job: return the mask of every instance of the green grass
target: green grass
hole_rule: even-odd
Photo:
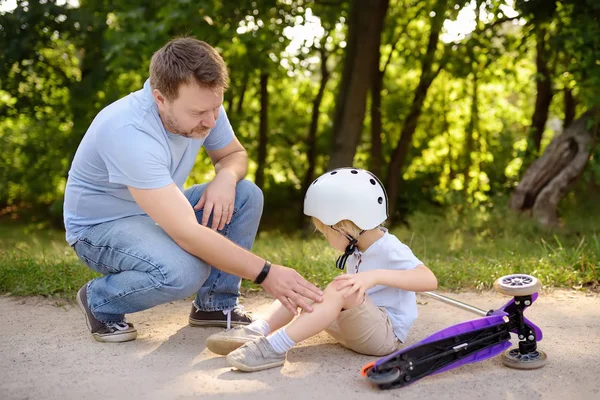
[[[600,273],[600,234],[596,230],[593,210],[586,209],[586,215],[565,215],[566,226],[553,231],[545,231],[526,218],[512,214],[501,208],[492,212],[476,211],[461,212],[459,207],[416,214],[410,218],[410,228],[402,227],[391,231],[410,246],[418,257],[435,272],[441,288],[448,290],[469,289],[481,290],[490,288],[496,277],[511,273],[527,273],[537,276],[547,286],[584,289],[597,287]],[[64,232],[46,229],[39,225],[17,225],[5,223],[0,224],[0,293],[10,293],[14,295],[40,295],[71,299],[79,287],[98,275],[80,262],[64,240]],[[256,253],[278,263],[293,267],[309,280],[321,286],[327,284],[339,271],[333,266],[337,254],[316,231],[305,237],[299,234],[291,235],[271,231],[260,233],[254,247]],[[243,289],[252,292],[260,288],[244,280]]]

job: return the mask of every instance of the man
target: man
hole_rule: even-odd
[[[100,342],[121,342],[136,339],[137,332],[132,324],[125,321],[125,315],[196,294],[189,319],[191,326],[222,326],[246,324],[252,321],[238,305],[241,277],[254,280],[296,314],[298,307],[311,311],[310,300],[321,301],[321,291],[290,268],[272,264],[250,252],[262,213],[263,199],[260,189],[243,178],[247,170],[247,153],[235,136],[222,105],[228,78],[226,66],[216,51],[206,43],[192,38],[179,38],[171,41],[153,55],[150,66],[150,77],[143,88],[109,105],[97,115],[81,142],[70,170],[65,193],[64,215],[67,240],[82,261],[103,276],[89,282],[78,291],[77,299],[93,337]],[[204,146],[216,170],[216,176],[210,183],[183,190],[183,185],[193,166],[197,153]]]

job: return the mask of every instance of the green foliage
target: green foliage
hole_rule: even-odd
[[[346,43],[346,19],[350,3],[277,0],[179,2],[80,0],[78,7],[53,1],[17,1],[17,9],[0,15],[0,210],[33,211],[40,220],[60,220],[62,197],[67,171],[79,141],[97,112],[109,103],[141,87],[147,77],[150,58],[159,47],[174,36],[193,35],[216,46],[229,65],[231,81],[224,103],[236,132],[251,155],[250,177],[255,175],[259,136],[259,74],[269,73],[269,128],[264,187],[270,214],[294,218],[302,204],[301,184],[307,170],[308,134],[313,102],[320,83],[320,62],[323,51],[328,57],[327,67],[331,75],[321,106],[317,134],[317,175],[325,168],[331,141],[333,115]],[[542,26],[549,30],[548,45],[554,65],[554,92],[571,89],[577,100],[579,112],[599,103],[600,5],[594,0],[516,1],[494,0],[466,1],[447,1],[446,24],[470,12],[474,17],[472,31],[438,44],[433,68],[439,71],[428,92],[409,153],[398,207],[405,215],[431,203],[478,208],[500,193],[508,195],[519,179],[535,97],[535,28]],[[383,133],[382,140],[383,165],[388,163],[408,114],[419,79],[432,17],[437,1],[391,0],[382,37],[380,68],[386,66],[382,96]],[[357,166],[368,167],[371,142],[367,117],[355,160]],[[209,159],[202,154],[187,184],[205,181],[213,175]],[[587,184],[599,182],[598,154],[593,155],[583,179]],[[550,110],[552,120],[564,119],[563,95],[556,94]],[[547,144],[554,132],[548,128],[542,145]]]
[[[43,4],[36,2],[21,2],[14,12],[0,16],[0,48],[4,49],[0,55],[0,142],[2,146],[0,169],[0,205],[22,202],[30,204],[48,204],[61,196],[67,162],[64,156],[64,149],[70,133],[72,117],[68,104],[70,100],[69,83],[78,79],[80,74],[77,64],[75,45],[65,39],[74,33],[69,11],[51,1]]]

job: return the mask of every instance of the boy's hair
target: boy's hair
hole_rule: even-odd
[[[333,225],[333,229],[334,228],[347,234],[354,238],[358,237],[362,230],[350,220],[343,220]],[[320,220],[315,217],[312,217],[312,221],[316,228],[318,230],[326,236],[331,229],[331,227],[322,223]]]
[[[224,61],[214,48],[207,43],[191,37],[183,37],[171,40],[152,55],[149,71],[151,89],[158,89],[168,100],[175,100],[178,96],[179,87],[183,84],[195,83],[201,87],[213,89],[217,88],[225,90],[228,84],[228,72]]]

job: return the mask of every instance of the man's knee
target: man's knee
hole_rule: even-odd
[[[264,199],[263,192],[257,185],[250,181],[245,179],[238,182],[236,189],[236,201],[239,201],[241,207],[248,209],[254,210],[262,214]]]
[[[171,263],[173,266],[164,272],[164,282],[163,289],[173,293],[175,298],[184,298],[192,295],[198,292],[210,274],[210,267],[198,259],[194,257],[184,262]]]

